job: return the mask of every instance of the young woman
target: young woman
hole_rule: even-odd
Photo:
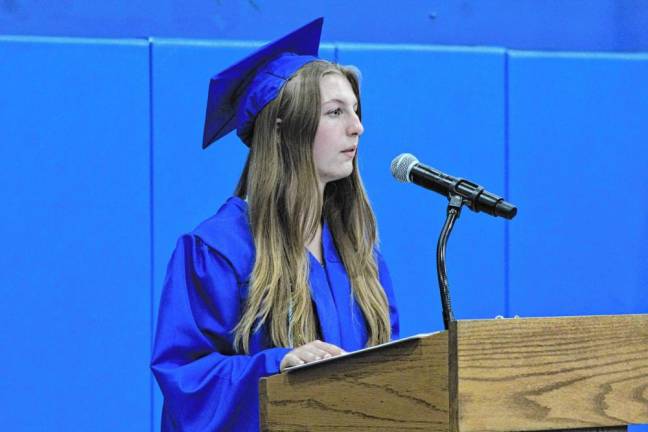
[[[181,238],[170,262],[161,301],[152,367],[164,395],[163,431],[258,430],[258,379],[288,368],[388,341],[398,335],[398,321],[389,273],[376,247],[376,224],[356,166],[359,141],[362,131],[358,77],[352,70],[285,47],[285,39],[301,41],[315,24],[318,44],[321,19],[257,52],[237,65],[248,62],[236,85],[218,85],[228,96],[215,98],[234,102],[235,117],[216,103],[218,115],[210,117],[209,101],[205,139],[225,134],[234,117],[239,136],[251,149],[234,197],[230,198],[215,215]],[[216,117],[216,128],[209,127]],[[271,85],[281,76],[279,85]]]

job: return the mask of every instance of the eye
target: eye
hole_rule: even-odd
[[[336,116],[338,116],[342,114],[343,113],[342,109],[338,107],[338,108],[333,109],[327,112],[327,115]]]

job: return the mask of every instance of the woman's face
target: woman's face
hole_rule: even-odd
[[[313,155],[322,193],[326,183],[347,177],[353,172],[353,160],[356,154],[360,136],[364,130],[356,111],[358,107],[358,102],[349,81],[340,73],[330,73],[322,77],[320,81],[321,107],[321,114],[313,146]]]

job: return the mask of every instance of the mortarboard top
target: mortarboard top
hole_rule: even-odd
[[[285,82],[299,69],[307,63],[318,60],[318,54],[323,18],[319,18],[273,42],[269,43],[247,57],[211,78],[209,88],[202,149],[237,128],[237,134],[246,145],[250,145],[254,120],[261,110],[278,95]]]

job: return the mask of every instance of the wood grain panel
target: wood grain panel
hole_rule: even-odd
[[[648,315],[621,315],[617,316],[594,316],[570,318],[549,318],[461,321],[456,326],[456,354],[451,346],[451,357],[457,355],[456,383],[458,395],[456,402],[457,429],[462,432],[485,431],[518,431],[601,427],[639,423],[648,423]]]
[[[423,430],[447,432],[448,425],[447,333],[443,332],[423,339],[415,339],[296,371],[262,379],[260,384],[261,426],[263,431],[329,431],[352,430],[409,431]]]

